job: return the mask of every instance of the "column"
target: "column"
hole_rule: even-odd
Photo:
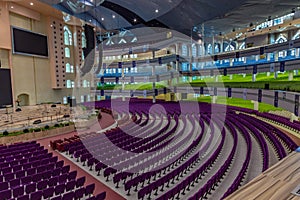
[[[153,103],[156,103],[155,88],[156,86],[155,87],[155,83],[154,81],[152,86],[153,90]]]
[[[294,72],[293,71],[289,71],[289,73],[288,80],[291,81],[293,80]]]

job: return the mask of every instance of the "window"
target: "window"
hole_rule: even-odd
[[[230,51],[231,51],[235,50],[234,46],[231,44],[229,45],[225,48],[225,52]]]
[[[198,56],[201,56],[203,53],[202,54],[203,50],[203,46],[201,45],[199,45],[198,48]]]
[[[67,88],[71,88],[72,87],[71,80],[67,80],[66,82],[66,86]]]
[[[72,34],[68,27],[66,26],[64,26],[64,44],[67,45],[72,45]]]
[[[67,104],[68,102],[67,101],[67,97],[63,97],[63,104]]]
[[[66,63],[66,73],[70,73],[71,71],[71,65],[68,63]]]
[[[192,55],[193,57],[197,57],[197,48],[196,44],[193,44],[192,47]]]
[[[67,46],[65,49],[65,56],[66,58],[70,58],[70,50]]]
[[[85,102],[84,101],[84,97],[85,96],[81,95],[81,103]]]
[[[214,48],[214,52],[215,54],[220,52],[219,44],[217,43],[216,43]]]
[[[182,56],[188,56],[188,54],[187,45],[183,44],[182,47]]]
[[[210,44],[208,44],[207,49],[207,54],[212,54],[212,45]]]
[[[69,64],[70,63],[66,63],[66,73],[74,73],[74,66]]]
[[[91,100],[90,95],[87,95],[87,101],[90,102]]]
[[[86,88],[87,86],[87,81],[85,80],[83,80],[83,87]]]
[[[86,48],[87,46],[87,42],[86,37],[84,32],[83,31],[81,36],[82,38],[82,48]]]
[[[81,56],[83,61],[85,59],[83,51],[82,50],[82,55]]]
[[[239,49],[245,49],[245,42],[244,42],[240,45]]]

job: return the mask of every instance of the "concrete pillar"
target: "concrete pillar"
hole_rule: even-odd
[[[298,48],[296,48],[295,51],[295,57],[298,58],[299,57],[300,49]]]
[[[289,75],[288,80],[291,81],[293,80],[294,72],[293,71],[289,71]]]
[[[254,108],[253,109],[258,111],[259,109],[259,102],[257,101],[252,100],[251,102],[254,104]]]
[[[298,76],[299,72],[299,70],[294,70],[294,75],[297,76]]]
[[[153,101],[151,102],[156,103],[155,89],[156,88],[155,83],[154,81],[152,86],[153,92]]]
[[[230,60],[230,66],[233,66],[233,63],[234,59],[232,58],[228,59]]]
[[[255,58],[256,61],[259,61],[260,57],[260,55],[256,55]]]
[[[279,55],[278,51],[277,51],[275,52],[274,53],[274,60],[277,61],[278,61]]]
[[[243,74],[243,78],[247,77],[246,76],[246,74]]]
[[[233,75],[231,74],[230,73],[229,79],[232,80],[233,79]]]
[[[270,57],[270,53],[266,53],[267,59],[267,61],[270,61],[271,55]]]
[[[190,82],[194,81],[192,80],[192,76],[189,76],[189,82]]]
[[[278,75],[278,73],[276,72],[274,72],[274,79],[277,79]]]
[[[216,103],[217,99],[217,96],[212,96],[212,103]]]
[[[256,82],[256,75],[258,74],[252,74],[252,82]]]
[[[155,65],[153,65],[152,68],[152,75],[155,75]]]
[[[270,76],[270,72],[267,72],[266,76],[267,75],[268,78]]]
[[[215,77],[215,82],[218,82],[219,78],[219,76],[217,74]]]

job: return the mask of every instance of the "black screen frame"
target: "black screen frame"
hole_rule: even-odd
[[[12,45],[12,52],[13,54],[29,56],[44,58],[49,58],[49,47],[48,36],[40,33],[35,32],[25,29],[19,27],[11,26]],[[17,49],[16,48],[15,38],[15,34],[14,30],[21,31],[25,33],[30,33],[28,34],[35,35],[37,38],[38,36],[45,39],[46,44],[46,54],[31,53],[29,52],[21,51]]]

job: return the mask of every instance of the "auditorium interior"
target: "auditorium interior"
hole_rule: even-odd
[[[178,200],[220,200],[300,200],[300,99],[300,2],[296,0],[233,0],[229,1],[217,0],[141,0],[137,1],[121,0],[1,0],[0,5],[0,200]]]

